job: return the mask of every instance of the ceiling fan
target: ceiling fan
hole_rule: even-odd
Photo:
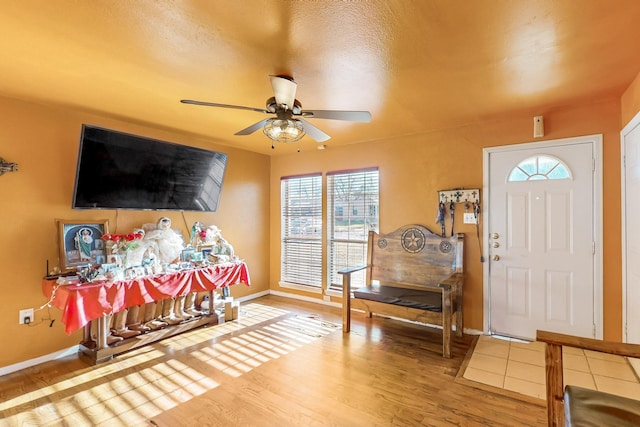
[[[265,135],[276,142],[295,142],[299,140],[306,134],[318,142],[329,140],[330,136],[304,119],[311,118],[338,120],[357,122],[370,122],[371,114],[367,111],[315,110],[303,110],[301,104],[295,97],[297,85],[291,77],[279,75],[275,76],[270,76],[274,96],[266,101],[266,109],[184,99],[179,102],[187,104],[246,110],[267,114],[275,114],[275,117],[264,119],[246,128],[235,133],[235,135],[248,135],[262,128]]]

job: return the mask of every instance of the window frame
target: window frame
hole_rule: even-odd
[[[342,296],[342,280],[336,272],[345,267],[353,267],[353,264],[361,265],[366,263],[368,236],[368,230],[379,231],[380,195],[380,179],[378,166],[367,168],[327,172],[327,190],[326,201],[327,205],[326,238],[326,247],[327,265],[325,294],[333,296]],[[375,171],[375,191],[371,191],[366,182],[363,183],[365,187],[362,201],[352,204],[350,199],[344,204],[340,205],[336,203],[336,177],[349,177],[349,179],[361,179],[367,182]],[[348,229],[346,238],[336,238],[336,220],[338,210],[341,210],[341,222],[346,223]],[[364,283],[365,277],[364,270],[352,277],[354,287]],[[351,226],[362,219],[362,230],[354,235],[350,234]],[[339,259],[336,253],[337,245],[342,245],[341,251],[346,252],[347,260]],[[375,203],[369,203],[368,197],[375,197]],[[353,259],[358,259],[354,263]],[[349,183],[349,187],[353,184]]]
[[[280,278],[279,283],[280,287],[297,289],[315,293],[322,293],[323,254],[324,250],[322,241],[323,229],[323,183],[321,172],[301,175],[281,177],[281,201],[280,208],[281,234],[280,239],[281,243]]]

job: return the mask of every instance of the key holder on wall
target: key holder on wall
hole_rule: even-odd
[[[453,190],[443,190],[439,191],[439,200],[441,203],[450,204],[451,202],[456,203],[462,203],[479,204],[480,200],[480,193],[479,189],[455,189]]]
[[[441,226],[442,237],[446,237],[446,231],[445,222],[447,209],[449,210],[451,221],[451,235],[454,236],[455,208],[455,204],[464,204],[465,213],[472,208],[475,220],[476,234],[481,255],[480,261],[484,263],[484,258],[482,254],[482,249],[480,241],[479,232],[480,198],[480,189],[454,189],[452,190],[443,190],[439,191],[439,202],[436,220]]]
[[[18,171],[18,165],[15,163],[6,162],[3,158],[0,158],[0,175],[2,175],[6,172],[14,172]]]

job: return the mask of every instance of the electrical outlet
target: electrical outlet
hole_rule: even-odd
[[[26,309],[20,310],[19,315],[19,324],[28,324],[33,322],[34,318],[34,309],[32,308],[28,308],[30,309]]]
[[[464,213],[464,217],[463,219],[464,224],[476,224],[477,222],[476,218],[474,213]]]

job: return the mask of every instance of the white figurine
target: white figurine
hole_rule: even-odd
[[[222,237],[221,229],[214,225],[206,226],[199,222],[195,222],[191,230],[191,245],[196,249],[203,246],[210,247],[211,251],[210,256],[216,263],[237,262],[237,258],[235,255],[233,247]]]
[[[143,239],[148,244],[153,246],[154,242],[158,249],[157,254],[160,262],[170,264],[179,258],[184,246],[183,238],[179,232],[171,228],[171,220],[167,217],[161,217],[156,225],[156,228],[150,231],[147,231]],[[149,226],[146,224],[145,228]]]
[[[125,267],[134,267],[141,266],[144,258],[145,254],[152,249],[156,242],[150,241],[144,241],[145,231],[140,228],[138,229],[134,229],[133,233],[136,237],[135,244],[131,248],[127,250],[126,259],[126,263]],[[156,249],[157,252],[157,246]]]
[[[219,236],[213,249],[213,253],[217,259],[219,263],[228,262],[232,262],[236,261],[236,257],[232,246],[221,236]]]
[[[196,222],[192,228],[192,245],[195,249],[200,245],[211,245],[215,244],[217,240],[220,236],[220,230],[216,225],[205,226],[201,222]]]

